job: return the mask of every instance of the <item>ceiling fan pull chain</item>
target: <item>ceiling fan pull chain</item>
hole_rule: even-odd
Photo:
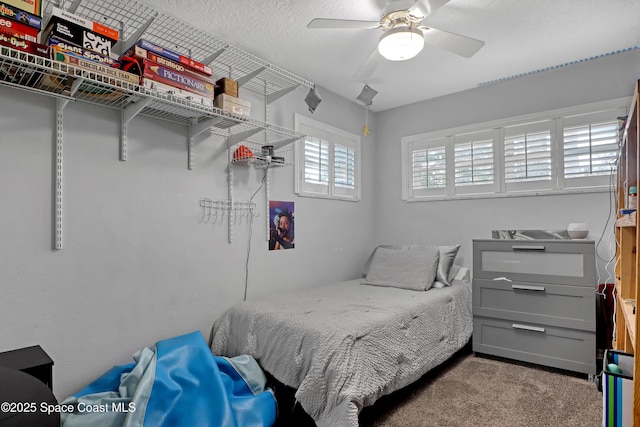
[[[368,105],[365,105],[365,122],[363,130],[363,134],[364,136],[368,136],[370,134],[370,130],[368,124],[368,112],[369,110]]]

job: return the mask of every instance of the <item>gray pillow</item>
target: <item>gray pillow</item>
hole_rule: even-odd
[[[437,275],[436,280],[442,283],[447,286],[451,286],[449,275],[451,268],[459,250],[460,245],[455,245],[451,246],[439,246],[439,261]]]
[[[362,284],[368,285],[392,287],[420,291],[425,291],[431,288],[436,276],[439,257],[439,251],[433,248],[427,248],[420,250],[404,251],[378,247],[372,257],[367,274]]]
[[[379,245],[371,254],[364,267],[362,277],[366,277],[373,258],[379,248],[398,250],[404,251],[409,250],[414,250],[423,251],[428,248],[434,249],[437,248],[439,252],[439,262],[435,281],[436,280],[447,286],[450,286],[449,272],[461,245],[441,246],[413,245]]]

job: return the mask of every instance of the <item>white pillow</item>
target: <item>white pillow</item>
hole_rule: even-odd
[[[397,250],[378,247],[373,255],[367,274],[362,284],[378,286],[394,287],[404,289],[423,291],[430,289],[436,277],[439,258],[439,251],[432,248],[427,248],[423,250]]]

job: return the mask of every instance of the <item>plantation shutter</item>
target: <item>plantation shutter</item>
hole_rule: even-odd
[[[504,172],[507,191],[515,190],[542,189],[552,188],[553,169],[551,145],[551,130],[549,121],[532,123],[505,128],[504,149]]]
[[[564,129],[564,178],[575,178],[599,175],[608,175],[617,156],[618,146],[618,124],[616,120],[608,122],[582,125],[583,126],[568,127]]]
[[[306,137],[304,144],[304,170],[305,182],[312,184],[329,185],[329,146],[328,142],[315,138]]]

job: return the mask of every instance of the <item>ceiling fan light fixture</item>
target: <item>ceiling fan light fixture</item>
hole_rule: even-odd
[[[381,36],[378,46],[379,53],[386,59],[394,61],[401,61],[410,59],[416,56],[424,47],[424,39],[422,31],[418,29],[405,26],[391,28]]]

